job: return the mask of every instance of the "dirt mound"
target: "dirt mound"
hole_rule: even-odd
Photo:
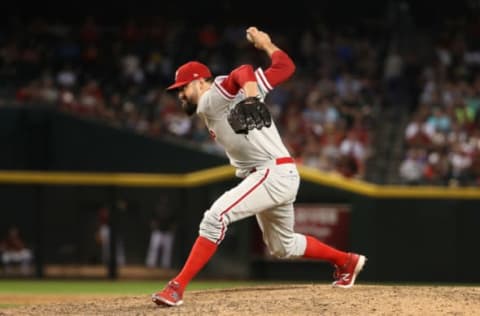
[[[480,315],[480,287],[458,286],[398,286],[376,285],[358,285],[350,289],[338,289],[316,284],[318,285],[287,285],[199,291],[186,291],[183,306],[172,308],[158,307],[151,302],[149,294],[138,296],[80,296],[62,295],[10,296],[7,302],[4,296],[0,296],[2,302],[13,304],[27,304],[19,307],[0,308],[0,315],[122,315],[274,315],[424,315]]]

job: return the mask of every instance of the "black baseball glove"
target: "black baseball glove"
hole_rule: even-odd
[[[260,129],[264,127],[271,127],[271,116],[266,104],[256,97],[248,97],[236,104],[230,112],[227,117],[228,121],[235,133],[240,134],[248,134],[248,130],[249,131],[255,128]]]

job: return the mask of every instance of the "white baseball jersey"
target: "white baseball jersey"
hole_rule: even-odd
[[[215,79],[211,88],[201,96],[197,108],[197,113],[204,121],[212,137],[224,147],[232,165],[237,168],[236,175],[245,179],[233,188],[227,191],[213,203],[210,209],[205,212],[199,230],[200,235],[218,244],[223,240],[229,224],[247,217],[255,215],[263,236],[264,241],[272,254],[279,257],[294,257],[303,255],[306,247],[306,237],[294,232],[294,211],[293,204],[295,200],[300,180],[295,163],[277,164],[274,159],[291,157],[285,146],[273,121],[269,128],[264,127],[260,130],[250,130],[247,135],[235,133],[227,121],[227,116],[232,107],[244,98],[244,94],[241,89],[236,95],[229,94],[220,84],[227,76],[220,76]],[[261,68],[254,71],[262,101],[272,88],[268,82]]]
[[[269,128],[265,127],[260,130],[254,129],[245,134],[236,134],[229,124],[226,118],[231,108],[245,97],[242,89],[237,95],[233,95],[227,92],[220,84],[227,76],[220,76],[215,78],[214,83],[210,89],[202,95],[198,103],[197,109],[197,113],[204,121],[212,137],[223,146],[231,164],[237,168],[237,176],[243,176],[250,170],[276,158],[291,156],[284,145],[274,122]],[[272,88],[266,79],[261,68],[258,68],[255,72],[260,94],[260,97],[263,101],[267,94]]]

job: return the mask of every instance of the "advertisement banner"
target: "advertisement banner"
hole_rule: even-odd
[[[350,205],[345,204],[301,203],[295,205],[295,222],[294,230],[298,233],[315,237],[325,243],[340,250],[347,250],[350,248],[349,241],[350,217]],[[271,257],[262,240],[261,232],[255,222],[253,243],[252,246],[252,254],[257,255]]]
[[[350,206],[345,204],[318,204],[296,204],[295,209],[295,231],[306,235],[310,235],[315,237],[329,245],[339,249],[344,250],[349,248],[348,240],[350,220]]]

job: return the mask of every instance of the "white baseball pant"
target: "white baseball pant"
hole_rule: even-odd
[[[294,209],[293,204],[301,181],[295,163],[288,163],[276,164],[274,160],[264,166],[257,168],[235,187],[227,191],[214,202],[210,209],[206,211],[200,225],[199,235],[204,237],[218,244],[223,240],[229,224],[242,219],[255,215],[263,235],[263,239],[273,256],[283,258],[296,257],[304,255],[306,244],[305,236],[294,232]]]

